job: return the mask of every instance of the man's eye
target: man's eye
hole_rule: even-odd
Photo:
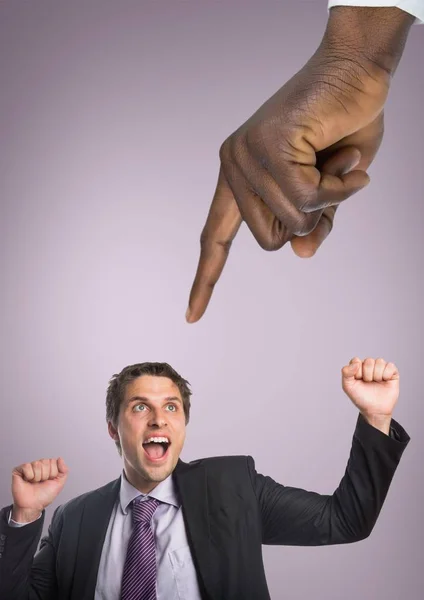
[[[175,412],[177,409],[175,405],[168,405],[167,407],[171,412]]]
[[[136,412],[140,412],[144,411],[146,407],[144,406],[146,405],[136,405],[134,408],[134,409]],[[139,411],[138,411],[135,409],[143,409]]]

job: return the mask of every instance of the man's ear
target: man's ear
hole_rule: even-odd
[[[111,421],[108,421],[108,430],[109,434],[114,441],[117,442],[119,441],[119,436],[117,431],[113,425]]]

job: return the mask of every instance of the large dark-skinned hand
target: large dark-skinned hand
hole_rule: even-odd
[[[288,242],[299,257],[311,257],[331,231],[336,210],[339,204],[366,186],[369,181],[367,170],[379,149],[383,135],[383,109],[394,72],[401,57],[413,17],[396,8],[364,8],[338,7],[332,9],[322,42],[317,51],[304,67],[223,143],[220,152],[221,163],[217,186],[201,237],[201,252],[196,275],[192,288],[186,317],[188,322],[195,322],[203,315],[227,259],[232,242],[244,220],[260,246],[266,250],[278,250]]]

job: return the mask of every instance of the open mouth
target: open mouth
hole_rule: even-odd
[[[156,441],[150,440],[143,443],[143,448],[148,459],[153,462],[163,461],[167,456],[170,444],[169,441]]]

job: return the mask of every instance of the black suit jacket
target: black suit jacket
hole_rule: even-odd
[[[392,420],[392,436],[387,436],[370,426],[359,416],[353,439],[351,452],[345,475],[333,495],[323,495],[277,484],[272,478],[256,473],[252,457],[242,456],[203,459],[188,463],[179,462],[174,474],[181,500],[188,538],[201,587],[204,600],[269,600],[262,556],[262,544],[293,545],[317,545],[351,543],[366,538],[372,530],[383,503],[396,468],[409,437],[400,425]],[[6,519],[11,506],[2,509],[0,515],[0,600],[93,600],[102,548],[110,516],[119,491],[119,478],[98,489],[84,494],[58,507],[55,511],[47,534],[41,541],[39,552],[34,557],[41,535],[44,517],[22,528],[11,528]]]

